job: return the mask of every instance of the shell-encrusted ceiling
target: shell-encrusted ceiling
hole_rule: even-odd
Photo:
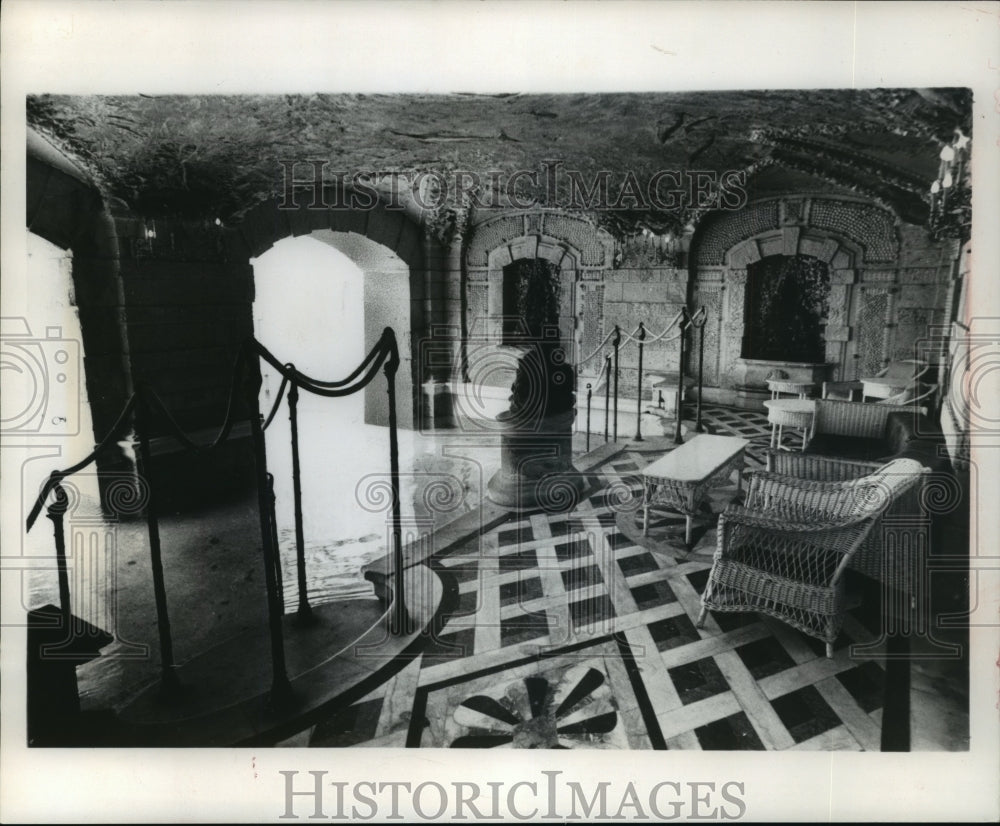
[[[957,127],[970,132],[971,95],[963,89],[881,89],[631,94],[172,96],[32,96],[27,101],[28,123],[86,168],[104,192],[140,214],[233,222],[259,201],[282,195],[291,162],[320,162],[328,179],[385,173],[405,173],[407,182],[432,172],[454,183],[460,172],[467,177],[439,205],[438,213],[461,210],[476,202],[508,207],[527,202],[594,212],[617,235],[645,228],[664,232],[688,222],[699,205],[645,201],[630,196],[630,175],[642,191],[659,172],[722,179],[730,170],[746,175],[744,187],[750,193],[814,190],[855,193],[876,199],[912,223],[927,220],[928,187],[938,168],[938,153]],[[589,188],[603,177],[616,210],[580,203],[580,183]],[[544,164],[558,171],[545,177]],[[298,167],[299,178],[312,167]]]

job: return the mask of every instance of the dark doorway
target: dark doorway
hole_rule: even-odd
[[[827,316],[830,282],[827,264],[814,257],[805,255],[788,256],[780,255],[765,258],[748,266],[744,321],[745,325],[742,353],[743,358],[753,359],[821,363],[826,359],[824,334]]]
[[[503,273],[503,344],[513,345],[524,341],[526,336],[535,339],[547,338],[546,331],[555,336],[559,318],[560,283],[558,267],[543,259],[520,259],[505,267]]]

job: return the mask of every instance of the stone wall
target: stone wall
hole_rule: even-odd
[[[789,196],[752,203],[739,212],[708,215],[699,226],[692,247],[690,267],[694,308],[704,304],[710,311],[706,329],[705,360],[706,384],[715,385],[706,395],[722,402],[736,402],[738,393],[762,377],[748,378],[748,366],[742,356],[743,316],[747,265],[772,255],[810,255],[827,263],[831,277],[826,339],[825,377],[834,380],[851,380],[876,373],[890,361],[915,357],[928,348],[922,344],[947,317],[950,288],[950,263],[955,255],[950,245],[932,242],[924,228],[902,223],[887,209],[863,199]],[[688,369],[693,371],[698,351],[695,347]]]
[[[91,182],[83,180],[72,166],[56,153],[42,159],[29,152],[26,167],[26,225],[29,230],[60,248],[72,250],[73,299],[79,312],[87,389],[91,408],[95,442],[101,439],[112,427],[132,391],[128,349],[120,326],[124,302],[119,269],[119,246],[113,221],[100,194]],[[32,331],[35,336],[43,336],[45,331]]]
[[[618,324],[623,332],[633,333],[640,321],[645,326],[648,344],[643,346],[643,366],[644,376],[657,372],[676,372],[680,353],[680,345],[676,326],[659,341],[652,340],[661,335],[685,304],[688,281],[687,273],[683,269],[663,267],[623,268],[607,273],[604,290],[602,329],[606,332]],[[621,372],[619,381],[620,389],[628,388],[627,395],[631,398],[635,397],[638,375],[638,346],[634,341],[620,347],[619,362]],[[598,370],[600,366],[595,360],[594,365]],[[644,378],[644,387],[649,385]]]
[[[953,245],[931,242],[923,228],[899,222],[889,210],[863,199],[825,196],[790,196],[753,202],[741,211],[707,215],[680,248],[686,253],[654,261],[618,257],[612,236],[581,217],[544,209],[481,214],[443,243],[410,215],[382,208],[359,212],[307,208],[283,210],[270,201],[250,209],[238,228],[157,220],[152,238],[152,222],[127,213],[109,215],[97,190],[36,159],[28,159],[28,228],[73,253],[73,272],[87,359],[87,379],[97,437],[107,431],[137,380],[150,380],[182,426],[191,431],[212,430],[222,421],[235,357],[243,340],[252,333],[253,280],[250,260],[281,238],[323,230],[358,233],[391,249],[409,266],[410,329],[396,332],[410,346],[414,412],[438,411],[438,390],[468,376],[470,350],[499,342],[504,267],[517,259],[544,258],[558,267],[562,286],[559,333],[582,380],[595,377],[609,348],[585,362],[616,324],[628,334],[642,321],[650,338],[661,334],[683,305],[706,309],[704,363],[707,397],[731,403],[748,374],[740,353],[746,266],[770,255],[808,254],[827,262],[831,276],[830,307],[825,333],[829,379],[855,378],[875,372],[889,361],[919,354],[922,339],[951,317]],[[676,372],[679,347],[674,334],[644,347],[645,372]],[[639,348],[626,341],[619,352],[621,397],[634,399]],[[700,354],[695,333],[685,371],[694,375]],[[505,394],[512,378],[499,372],[487,381]]]
[[[945,384],[941,410],[941,426],[944,433],[950,458],[957,469],[969,472],[972,452],[972,432],[978,431],[984,436],[980,444],[989,446],[995,438],[996,425],[987,411],[993,400],[974,391],[982,376],[995,368],[995,358],[983,357],[984,352],[990,353],[1000,331],[997,321],[979,314],[968,305],[969,283],[972,272],[971,244],[965,246],[954,266],[956,307],[950,308],[949,317],[955,319],[942,330],[947,335],[946,372],[942,378]]]

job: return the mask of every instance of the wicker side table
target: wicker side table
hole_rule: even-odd
[[[814,401],[805,399],[775,399],[763,402],[768,410],[768,420],[772,425],[772,432],[770,446],[774,448],[780,446],[782,427],[787,426],[802,429],[802,445],[800,449],[804,450],[810,438],[814,422],[816,405]]]
[[[700,434],[646,467],[641,473],[643,481],[643,535],[648,535],[650,506],[661,503],[685,515],[685,544],[689,546],[691,541],[692,520],[711,487],[729,476],[734,469],[738,471],[737,492],[741,490],[745,448],[748,444],[746,440],[734,437]]]
[[[772,400],[779,399],[782,393],[790,394],[795,396],[799,399],[806,399],[808,394],[815,388],[815,384],[811,382],[794,381],[785,379],[767,379],[767,386],[771,393]]]

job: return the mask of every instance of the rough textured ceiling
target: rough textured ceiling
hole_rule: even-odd
[[[278,160],[328,160],[330,174],[348,176],[360,171],[468,171],[480,174],[538,169],[540,161],[555,159],[588,177],[607,169],[618,183],[631,171],[641,183],[660,170],[749,171],[748,189],[760,193],[822,188],[868,195],[894,208],[907,221],[925,220],[927,189],[937,170],[937,154],[957,126],[970,133],[971,96],[963,89],[912,90],[880,89],[639,94],[481,95],[353,95],[96,97],[30,96],[27,121],[87,168],[106,192],[144,215],[235,220],[258,201],[281,193],[283,169]],[[684,214],[639,208],[616,215],[620,232],[641,225],[663,228],[688,219]],[[544,205],[550,198],[528,186],[525,192]],[[556,200],[565,199],[563,177]]]

